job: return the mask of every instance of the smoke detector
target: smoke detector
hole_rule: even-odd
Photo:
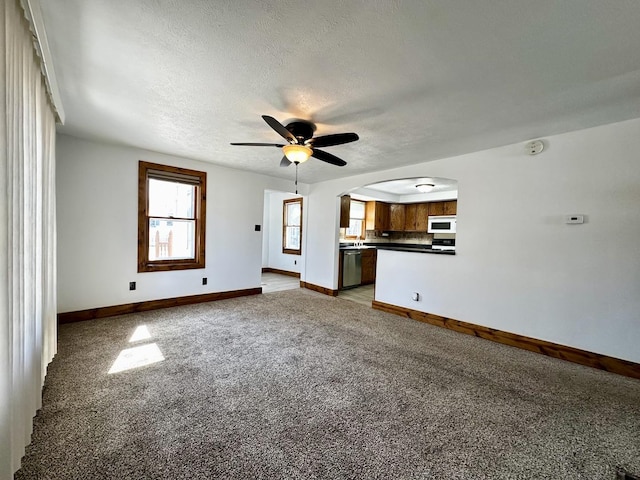
[[[526,152],[530,155],[536,155],[540,153],[544,150],[544,143],[540,140],[529,141],[525,146]]]

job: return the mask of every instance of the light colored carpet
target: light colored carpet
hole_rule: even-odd
[[[640,472],[640,382],[464,335],[373,310],[356,303],[299,289],[60,326],[58,355],[50,367],[45,386],[43,407],[36,418],[33,439],[16,479],[356,479],[614,479],[617,466]],[[108,374],[123,349],[154,344],[165,360],[134,369]],[[128,342],[135,330],[144,324],[151,338]]]

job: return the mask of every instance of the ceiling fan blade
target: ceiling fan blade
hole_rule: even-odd
[[[293,143],[297,143],[297,139],[293,135],[293,134],[286,129],[281,123],[274,118],[266,115],[262,115],[262,117],[269,126],[284,138],[288,140]]]
[[[334,134],[316,137],[311,139],[308,143],[309,143],[314,147],[325,147],[343,144],[353,142],[359,140],[359,136],[355,133],[341,133],[339,134]]]
[[[292,162],[285,156],[284,155],[280,163],[280,167],[288,167]]]
[[[230,143],[231,145],[240,146],[266,146],[281,147],[285,146],[282,144],[260,143],[259,143]]]
[[[343,166],[347,165],[347,162],[329,153],[319,150],[313,149],[312,156],[322,161],[338,166]]]

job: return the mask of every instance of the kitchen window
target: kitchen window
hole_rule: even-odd
[[[288,199],[283,201],[283,253],[301,255],[302,223],[302,210],[303,202],[302,198]]]
[[[205,268],[205,225],[206,203],[206,172],[139,161],[138,235],[138,272],[145,272]]]
[[[348,239],[365,238],[365,203],[360,201],[351,200],[350,207],[350,217],[349,226],[346,231],[345,236]]]

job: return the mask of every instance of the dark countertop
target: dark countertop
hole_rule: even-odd
[[[422,246],[415,247],[411,246],[378,246],[375,248],[382,250],[403,251],[417,253],[425,253],[443,255],[455,255],[455,251],[449,250],[434,250],[430,248],[425,248]]]
[[[361,246],[354,246],[351,244],[340,244],[340,250],[350,250],[371,249],[371,248],[396,251],[402,251],[420,253],[425,253],[451,255],[455,255],[455,251],[432,250],[431,245],[423,244],[388,243],[368,243]]]

